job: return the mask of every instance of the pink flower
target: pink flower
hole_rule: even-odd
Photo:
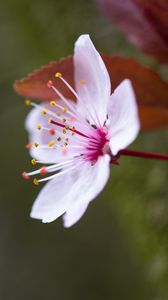
[[[51,164],[36,171],[28,173],[24,172],[23,177],[27,180],[31,175],[51,173],[51,175],[38,180],[34,179],[35,184],[48,180],[48,182],[40,192],[32,208],[31,217],[42,220],[44,223],[53,221],[63,214],[64,226],[68,227],[76,223],[82,216],[86,210],[90,202],[102,191],[108,180],[110,171],[110,163],[117,163],[117,153],[134,141],[137,136],[140,127],[135,96],[130,80],[126,79],[119,85],[112,95],[109,75],[101,57],[95,48],[88,35],[81,35],[76,43],[74,57],[76,91],[68,84],[60,73],[56,73],[56,77],[66,85],[77,98],[76,103],[64,98],[50,80],[48,87],[53,89],[60,99],[56,102],[53,100],[49,103],[38,105],[32,102],[31,105],[35,107],[29,114],[25,124],[30,136],[30,141],[35,143],[30,150],[31,154],[34,158],[31,163]]]

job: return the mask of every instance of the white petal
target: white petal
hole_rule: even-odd
[[[50,140],[56,139],[59,135],[58,133],[56,137],[49,134],[49,132],[44,130],[40,130],[36,129],[37,125],[40,125],[47,128],[50,127],[48,123],[48,119],[51,115],[42,115],[41,110],[37,108],[33,108],[28,115],[25,122],[25,126],[27,130],[29,133],[29,139],[32,143],[36,142],[40,145],[48,144]],[[32,147],[30,151],[31,156],[38,160],[42,161],[45,163],[56,163],[72,157],[74,153],[73,152],[71,148],[71,151],[64,152],[62,151],[49,148],[45,149],[38,147]],[[53,111],[58,112],[58,110],[55,106],[54,108],[49,106],[49,104],[43,104],[42,103],[41,108],[47,108]],[[57,103],[61,105],[62,103],[57,101]],[[56,127],[56,132],[60,129]],[[73,137],[74,141],[76,137]]]
[[[135,95],[133,90],[132,85],[130,80],[126,79],[119,85],[111,96],[108,107],[108,120],[107,125],[110,131],[110,147],[113,155],[116,155],[118,151],[126,147],[135,140],[139,132],[140,128],[140,124],[138,114],[138,110]]]
[[[71,188],[74,182],[71,172],[65,174],[61,173],[60,174],[59,176],[54,179],[49,181],[40,192],[37,197],[33,205],[31,213],[31,217],[36,219],[40,219],[45,223],[51,222],[53,221],[64,213],[69,205],[70,200],[71,200],[69,191]]]
[[[97,162],[94,166],[92,166],[88,164],[82,168],[79,176],[77,181],[73,187],[73,191],[75,195],[76,194],[70,206],[66,212],[63,217],[65,227],[69,227],[76,223],[82,216],[85,212],[87,208],[89,203],[101,192],[107,182],[107,181],[109,177],[110,167],[109,165],[110,157],[107,155],[100,157]]]
[[[84,114],[89,121],[93,121],[90,115],[94,116],[93,119],[98,118],[101,124],[103,124],[106,118],[107,112],[107,105],[108,101],[111,91],[111,85],[109,75],[106,68],[104,63],[100,55],[97,51],[92,42],[89,35],[81,35],[78,39],[75,45],[74,61],[75,67],[75,83],[77,92],[81,100],[78,103],[78,108],[80,112]],[[80,80],[85,80],[86,84],[81,85]]]

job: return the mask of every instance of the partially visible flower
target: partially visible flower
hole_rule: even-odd
[[[81,35],[75,45],[74,62],[76,91],[72,88],[60,73],[56,73],[56,77],[64,83],[76,97],[77,103],[65,98],[51,81],[48,82],[48,87],[54,90],[60,99],[56,102],[53,100],[49,103],[38,105],[32,102],[27,101],[27,104],[31,104],[34,108],[30,113],[26,121],[26,127],[30,136],[30,141],[34,143],[30,150],[33,157],[32,163],[51,164],[48,166],[44,166],[38,170],[30,173],[23,172],[23,178],[28,179],[31,175],[53,173],[53,174],[41,179],[34,179],[35,184],[45,181],[49,181],[41,191],[38,196],[32,208],[31,217],[42,220],[44,223],[53,221],[63,214],[64,227],[69,227],[78,221],[86,210],[89,204],[103,189],[109,177],[110,167],[110,163],[117,164],[117,153],[134,141],[137,136],[140,127],[135,96],[130,80],[126,79],[119,85],[112,95],[109,75],[101,57],[95,48],[88,35]]]

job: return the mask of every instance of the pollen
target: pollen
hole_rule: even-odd
[[[57,103],[53,100],[51,101],[50,102],[50,106],[55,106],[56,104]]]
[[[33,181],[34,185],[39,185],[39,183],[38,179],[34,178]]]
[[[37,129],[40,130],[41,130],[41,125],[37,125]]]
[[[44,115],[48,114],[47,113],[46,109],[42,109],[41,113]]]
[[[64,126],[66,127],[64,128],[69,129],[69,126],[67,125]]]
[[[49,148],[50,147],[54,146],[55,142],[56,141],[52,140],[48,143]]]
[[[25,101],[25,105],[28,106],[30,106],[31,102],[29,99],[26,99]]]
[[[63,75],[59,72],[58,71],[55,75],[56,78],[61,78],[62,76]]]
[[[34,145],[36,148],[40,145],[36,142],[35,141]]]
[[[69,145],[68,144],[67,142],[64,142],[64,145],[65,147]]]
[[[57,140],[59,143],[61,141],[61,137],[58,137]]]
[[[36,165],[37,163],[37,161],[33,158],[31,161],[32,165]]]
[[[76,129],[74,126],[70,129],[73,131],[77,130]]]

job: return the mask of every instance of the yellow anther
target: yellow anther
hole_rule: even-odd
[[[46,109],[42,109],[42,111],[41,111],[43,115],[46,115],[47,113]]]
[[[48,118],[48,123],[51,123],[52,119],[50,118]]]
[[[64,127],[62,131],[64,135],[65,133],[66,135],[66,129]]]
[[[56,141],[52,140],[48,143],[49,148],[50,147],[54,146],[55,142]]]
[[[36,141],[34,144],[35,147],[38,147],[39,145]]]
[[[68,144],[67,142],[64,142],[64,145],[65,147],[69,145]]]
[[[61,141],[61,137],[58,137],[57,140],[59,143]]]
[[[67,113],[67,108],[63,108],[62,112],[65,113]]]
[[[63,117],[62,122],[65,123],[66,121],[65,117],[64,119]]]
[[[73,125],[71,129],[73,131],[75,131],[76,129]]]
[[[37,125],[37,129],[40,130],[41,129],[41,125]]]
[[[51,102],[50,100],[50,106],[55,106],[56,104],[56,102],[52,100]]]
[[[34,178],[33,181],[33,182],[35,185],[39,185],[39,183],[38,179]]]
[[[55,75],[56,78],[61,78],[62,76],[63,75],[59,72],[58,71]]]
[[[32,165],[36,165],[37,163],[37,161],[33,158],[31,161]]]
[[[86,80],[83,80],[83,79],[79,81],[80,85],[85,85],[86,84]]]
[[[31,104],[31,101],[28,99],[25,100],[25,105],[28,106]]]
[[[67,125],[64,126],[66,127],[64,128],[69,129],[69,126]]]
[[[73,132],[70,132],[70,133],[72,136],[76,133]]]

